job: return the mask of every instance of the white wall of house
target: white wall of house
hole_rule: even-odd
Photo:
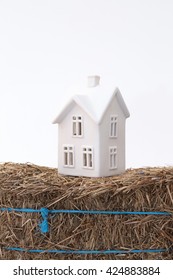
[[[99,157],[99,140],[100,142],[99,136],[98,125],[89,117],[87,113],[82,110],[76,103],[59,125],[58,142],[59,140],[58,147],[58,169],[60,174],[76,176],[84,176],[99,177],[100,162]],[[93,147],[93,168],[83,168],[83,159],[82,146],[89,146]],[[74,146],[74,167],[65,167],[63,163],[64,163],[64,155],[63,146],[66,145],[70,145]],[[79,137],[74,137],[72,134],[72,116],[82,116],[83,126],[83,136]]]
[[[101,161],[100,159],[101,164],[100,169],[100,176],[112,176],[118,174],[119,174],[125,171],[125,120],[126,120],[121,108],[120,107],[116,98],[117,97],[114,97],[104,116],[104,118],[100,126],[100,153]],[[116,115],[117,117],[117,137],[115,138],[110,138],[110,116],[112,115]],[[110,162],[109,147],[116,147],[117,149],[116,159],[117,163],[117,168],[114,169],[110,169]]]
[[[72,108],[70,111],[59,125],[58,154],[58,169],[60,174],[76,176],[89,176],[93,177],[112,176],[121,173],[125,171],[125,123],[126,119],[117,101],[115,96],[108,108],[100,125],[96,124],[91,117],[76,104]],[[84,146],[93,147],[93,168],[89,168],[83,167],[83,156],[82,147]],[[70,167],[64,166],[64,151],[63,147],[69,145],[74,147],[74,166]],[[81,137],[73,136],[72,120],[73,116],[82,116],[83,133]],[[112,115],[117,117],[117,133],[115,138],[110,138],[110,116]],[[116,147],[116,168],[110,169],[110,147]]]

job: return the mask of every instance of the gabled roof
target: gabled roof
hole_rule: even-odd
[[[99,85],[95,87],[88,88],[82,91],[82,94],[78,94],[74,95],[71,99],[66,105],[55,119],[52,124],[59,123],[60,123],[69,112],[75,105],[76,104],[82,108],[97,124],[100,124],[102,120],[107,109],[115,96],[123,112],[125,117],[128,118],[130,115],[128,109],[118,88],[115,88],[114,92],[113,90],[108,92],[108,89],[104,89]]]

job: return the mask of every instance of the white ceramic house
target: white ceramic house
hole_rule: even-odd
[[[82,92],[73,96],[53,122],[59,124],[58,141],[58,169],[60,174],[76,176],[99,177],[116,175],[125,171],[125,121],[130,115],[118,87],[113,90],[108,87],[103,87],[100,83],[100,76],[88,76],[88,85]]]

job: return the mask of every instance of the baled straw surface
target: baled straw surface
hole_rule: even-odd
[[[172,216],[106,215],[61,214],[49,215],[49,233],[44,234],[40,232],[38,225],[41,220],[41,215],[38,213],[26,213],[1,211],[0,214],[0,259],[172,259],[173,253],[148,253],[116,255],[112,254],[106,255],[102,254],[92,255],[77,255],[41,253],[31,253],[10,251],[6,251],[3,247],[20,247],[28,249],[58,249],[81,250],[102,250],[113,249],[122,250],[171,248],[173,240],[173,221]],[[22,164],[6,163],[0,165],[0,207],[25,208],[29,208],[40,209],[42,206],[50,209],[71,209],[94,210],[135,211],[167,211],[173,213],[173,168],[149,168],[128,170],[123,174],[118,176],[102,178],[66,177],[58,174],[57,169],[43,167],[31,164]]]

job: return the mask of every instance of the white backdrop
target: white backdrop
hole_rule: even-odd
[[[126,157],[127,167],[160,166],[173,165],[173,47],[173,0],[167,0],[29,0],[0,0],[0,161],[26,162],[55,167],[57,166],[57,127],[51,123],[65,103],[75,92],[66,90],[71,86],[86,82],[87,75],[95,74],[100,75],[102,80],[119,87],[130,112],[131,116],[127,121]]]

